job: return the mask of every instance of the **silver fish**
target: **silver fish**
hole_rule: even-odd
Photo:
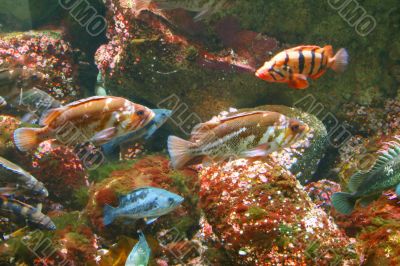
[[[17,165],[9,161],[2,157],[0,157],[0,181],[8,183],[15,183],[19,185],[23,188],[27,190],[32,192],[33,194],[45,197],[49,196],[48,195],[48,190],[44,187],[43,183],[39,181],[29,173]]]
[[[149,246],[143,233],[141,231],[139,234],[139,241],[134,247],[130,253],[126,261],[125,266],[147,266],[149,261],[151,251]]]
[[[21,216],[25,218],[30,222],[38,226],[43,229],[48,230],[55,230],[56,227],[52,220],[46,215],[42,213],[40,209],[32,207],[32,206],[11,198],[11,199],[4,196],[0,196],[0,208],[4,210],[12,212],[16,215]]]
[[[104,210],[104,217],[103,221],[104,225],[110,225],[116,218],[121,217],[137,220],[142,219],[146,219],[148,224],[154,222],[157,218],[170,212],[177,208],[185,199],[180,196],[160,188],[150,187],[143,187],[133,191],[130,193],[120,198],[119,206],[115,208],[109,205],[105,205]]]

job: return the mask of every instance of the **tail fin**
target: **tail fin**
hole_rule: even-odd
[[[334,193],[331,198],[332,203],[336,210],[343,214],[350,215],[352,212],[357,199],[352,194],[341,192],[337,192],[339,193]]]
[[[171,158],[171,162],[174,169],[179,169],[185,166],[186,163],[192,159],[192,155],[190,153],[189,147],[191,143],[191,142],[181,139],[175,136],[169,136],[168,141],[168,151],[169,153]]]
[[[27,151],[35,149],[40,143],[42,141],[39,136],[42,130],[41,128],[20,128],[14,131],[14,142],[17,147],[20,151]]]
[[[136,11],[138,15],[141,11],[146,10],[148,9],[150,4],[151,4],[152,0],[134,0],[133,3],[134,1],[134,6],[133,6],[135,10],[135,13]]]
[[[349,56],[347,50],[343,48],[341,48],[336,54],[332,60],[333,60],[331,67],[335,72],[343,72],[347,68]]]
[[[115,208],[107,204],[104,206],[103,215],[103,224],[106,226],[112,223],[115,217],[114,216],[114,210]]]

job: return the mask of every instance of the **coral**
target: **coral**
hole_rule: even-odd
[[[258,161],[253,162],[243,159],[211,166],[202,170],[200,174],[201,178],[200,203],[207,219],[226,250],[239,265],[274,265],[278,264],[291,265],[308,265],[313,264],[324,265],[337,262],[343,262],[355,263],[356,256],[349,241],[323,211],[313,204],[294,176],[277,164],[270,160],[264,162]]]
[[[135,224],[121,226],[118,221],[114,224],[104,229],[103,220],[103,208],[105,204],[118,205],[118,196],[126,194],[139,187],[146,186],[150,186],[159,187],[183,196],[185,199],[183,206],[174,211],[174,213],[161,217],[154,223],[153,227],[156,231],[162,228],[170,228],[174,226],[184,234],[190,234],[191,230],[198,224],[199,212],[196,207],[197,203],[197,196],[198,187],[197,176],[195,172],[190,170],[179,171],[175,171],[169,168],[169,162],[166,157],[159,155],[149,155],[135,161],[122,163],[119,169],[117,165],[111,166],[111,173],[109,166],[105,166],[108,177],[97,183],[90,191],[89,201],[85,210],[93,226],[101,233],[108,237],[114,234],[136,232],[137,229]],[[97,172],[101,174],[103,170],[99,168]]]
[[[59,201],[63,204],[71,205],[71,203],[75,200],[73,196],[75,190],[78,190],[88,186],[87,178],[87,174],[85,169],[77,155],[72,149],[62,146],[57,146],[51,141],[42,142],[36,153],[29,158],[30,164],[30,168],[28,168],[33,175],[43,182],[49,191],[49,197]]]
[[[356,247],[362,258],[362,263],[366,265],[396,265],[400,263],[400,255],[398,247],[400,238],[399,229],[400,208],[396,200],[391,200],[386,196],[382,195],[378,200],[373,202],[367,208],[358,208],[349,216],[338,214],[335,215],[335,219],[339,226],[346,230],[347,234],[356,238]]]
[[[317,206],[322,208],[328,213],[329,213],[332,207],[332,203],[331,203],[330,199],[333,193],[340,192],[341,188],[339,184],[329,180],[324,179],[316,182],[313,182],[306,185],[304,189],[308,194],[311,199]]]
[[[42,80],[36,86],[64,103],[78,99],[81,93],[79,86],[74,83],[73,79],[76,74],[74,67],[73,50],[68,42],[64,41],[61,37],[61,33],[56,31],[36,32],[32,31],[28,33],[13,33],[7,34],[0,39],[0,67],[7,67],[23,66],[32,72],[40,73],[44,75]]]

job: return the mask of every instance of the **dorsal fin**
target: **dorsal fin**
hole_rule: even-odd
[[[286,50],[288,51],[292,51],[307,50],[319,49],[322,47],[310,45],[302,45],[304,46],[299,46],[288,49]]]
[[[44,126],[46,126],[50,124],[55,119],[60,115],[63,109],[63,107],[59,107],[61,108],[56,108],[48,110],[47,112],[43,114],[39,122],[39,125]]]
[[[367,174],[368,173],[362,172],[358,172],[351,176],[351,177],[348,184],[348,187],[351,192],[353,192],[357,191],[357,190],[364,180],[366,178]]]
[[[220,121],[223,122],[224,122],[235,119],[252,115],[259,114],[264,114],[273,113],[269,111],[250,111],[248,112],[235,113],[226,117],[220,118]]]
[[[87,98],[72,102],[64,106],[67,107],[77,106],[79,105],[90,101],[101,100],[109,98],[115,98],[111,96],[94,96]]]

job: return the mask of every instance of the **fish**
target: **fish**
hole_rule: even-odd
[[[152,121],[151,121],[144,127],[136,132],[132,132],[122,136],[114,139],[107,143],[102,146],[102,150],[105,156],[109,157],[119,152],[119,147],[125,143],[130,142],[137,141],[142,139],[147,140],[154,134],[156,130],[162,126],[172,114],[172,110],[162,109],[152,109],[155,115]]]
[[[197,13],[193,20],[198,21],[203,20],[211,15],[216,12],[222,9],[227,7],[228,1],[224,0],[132,0],[132,5],[135,9],[138,15],[142,10],[147,10],[150,8],[151,4],[155,4],[158,9],[165,10],[171,10],[180,8],[188,11]]]
[[[108,142],[114,138],[124,135],[128,133],[137,131],[144,127],[153,119],[155,115],[153,111],[146,107],[132,102],[126,99],[120,97],[106,96],[95,96],[74,102],[62,107],[49,110],[46,114],[43,115],[39,123],[43,128],[19,128],[14,133],[14,142],[17,148],[21,151],[29,151],[34,149],[43,141],[50,139],[56,139],[64,145],[74,145],[87,142],[100,146]]]
[[[6,98],[15,96],[19,94],[21,89],[29,89],[39,84],[45,79],[45,75],[37,71],[28,68],[20,67],[7,67],[0,69],[0,95]]]
[[[255,75],[259,78],[269,82],[280,83],[287,83],[289,87],[297,89],[306,89],[309,85],[307,78],[310,78],[314,80],[319,78],[330,68],[337,72],[344,72],[348,64],[349,56],[346,49],[342,48],[334,55],[332,45],[328,45],[322,48],[318,46],[300,46],[285,50],[275,55],[272,59],[268,61],[260,68],[256,71]]]
[[[12,198],[8,198],[0,195],[0,208],[4,210],[9,211],[13,213],[18,216],[22,216],[30,222],[38,226],[39,228],[52,231],[52,230],[56,230],[56,226],[50,218],[46,215],[42,213],[40,209],[27,204]]]
[[[5,97],[0,96],[0,109],[1,109],[7,106],[8,103],[7,102],[4,98]]]
[[[21,90],[18,96],[9,99],[9,104],[12,108],[16,108],[22,111],[37,114],[35,115],[39,117],[47,111],[51,109],[57,108],[61,107],[61,102],[57,100],[47,93],[35,87],[25,91]]]
[[[145,219],[147,224],[151,224],[153,222],[159,217],[168,213],[174,210],[183,202],[184,198],[176,194],[160,188],[150,187],[141,187],[124,196],[120,197],[118,207],[113,207],[105,204],[103,214],[104,214],[103,221],[104,225],[109,225],[118,217],[128,218],[134,220]]]
[[[187,141],[175,136],[169,136],[168,141],[168,150],[173,168],[180,169],[187,165],[206,160],[223,160],[233,157],[245,158],[262,157],[282,148],[290,146],[302,136],[309,131],[308,125],[299,120],[287,117],[277,112],[261,111],[253,111],[230,114],[227,117],[214,119],[196,126],[191,133],[191,139]]]
[[[2,157],[0,157],[0,181],[8,183],[15,183],[19,185],[23,188],[31,192],[35,195],[43,197],[48,197],[49,194],[43,183],[39,181],[33,176],[19,166],[13,163]]]
[[[367,172],[359,171],[352,175],[349,181],[348,186],[350,193],[344,192],[338,192],[333,194],[331,198],[332,203],[336,210],[343,214],[350,215],[353,211],[357,200],[363,208],[368,205],[373,201],[380,197],[383,191],[393,188],[395,188],[395,192],[397,196],[400,196],[400,136],[396,136],[394,141],[386,143],[389,147],[386,151],[381,150],[377,159],[373,166]]]
[[[139,234],[139,241],[134,247],[130,253],[126,261],[125,266],[147,266],[149,261],[151,251],[149,246],[143,233],[141,231]]]

